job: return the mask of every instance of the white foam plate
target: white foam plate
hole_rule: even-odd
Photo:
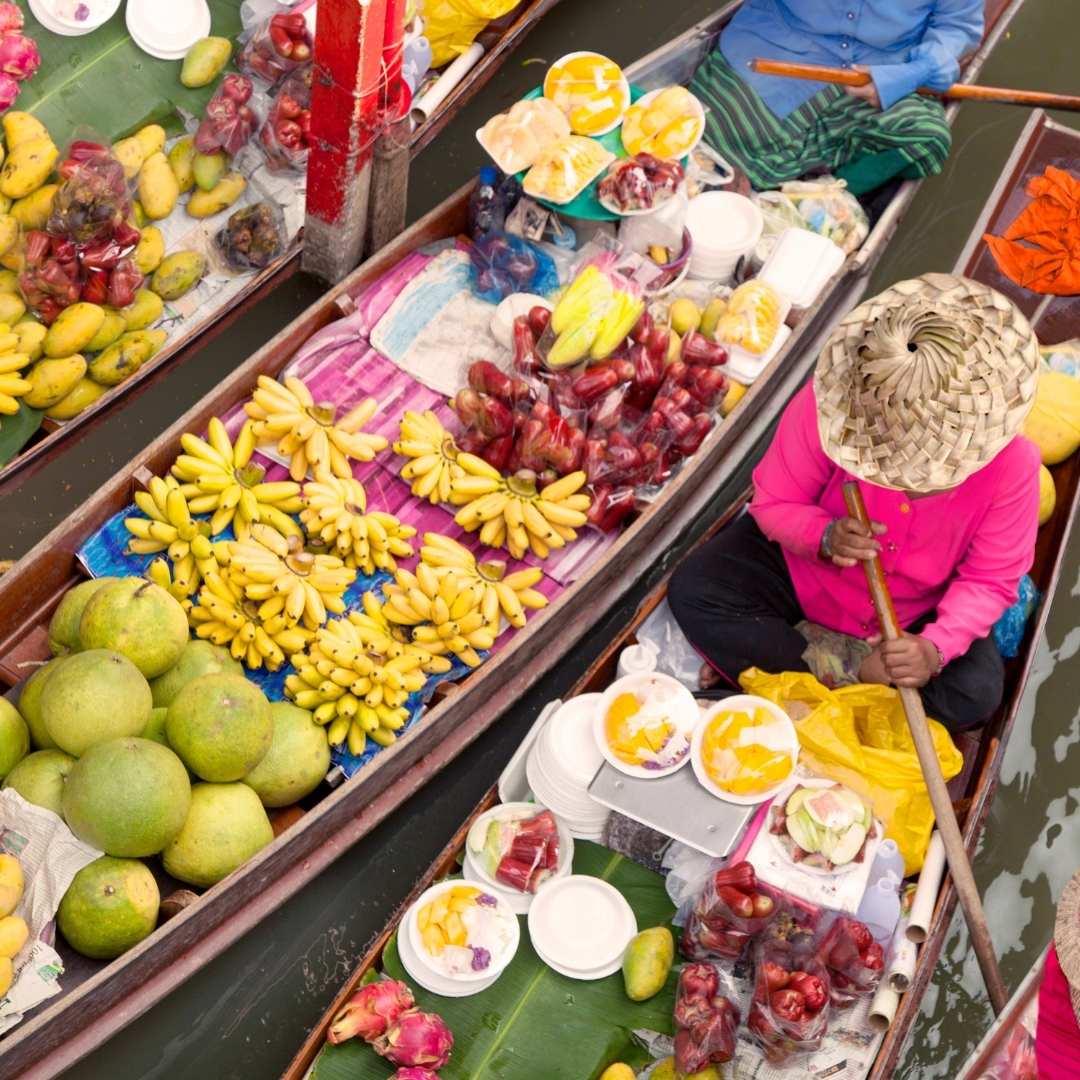
[[[539,803],[550,809],[560,818],[566,821],[572,829],[576,826],[598,826],[606,816],[606,811],[589,796],[583,792],[581,799],[566,799],[551,785],[535,755],[531,755],[526,766],[529,786]]]
[[[535,949],[560,967],[563,972],[596,972],[621,961],[627,946],[637,932],[636,918],[626,899],[612,886],[598,878],[582,875],[573,875],[554,882],[538,894],[528,913],[528,929]]]
[[[485,983],[460,983],[442,976],[428,968],[417,955],[407,934],[399,932],[397,938],[398,954],[406,971],[414,982],[432,993],[446,997],[463,997],[472,996],[490,987],[498,979],[498,973]]]
[[[622,957],[598,969],[587,971],[581,971],[566,967],[554,961],[548,956],[533,942],[534,949],[543,963],[557,973],[574,980],[581,981],[591,981],[601,979],[614,974],[622,968]]]
[[[686,764],[690,757],[689,748],[677,762],[664,768],[648,768],[623,762],[610,747],[606,734],[606,716],[614,700],[623,693],[636,693],[649,686],[663,687],[670,692],[669,718],[676,728],[676,738],[680,733],[689,740],[700,713],[692,693],[675,678],[659,672],[651,672],[627,676],[613,681],[602,695],[594,713],[593,730],[596,744],[604,759],[620,772],[630,776],[648,779],[654,779],[676,772]]]
[[[544,733],[553,758],[559,762],[565,772],[586,784],[590,782],[602,764],[603,758],[593,736],[592,726],[593,716],[602,696],[596,692],[579,695],[566,701],[552,716]]]
[[[93,31],[99,24],[84,26],[78,26],[60,21],[48,11],[44,7],[38,0],[28,0],[28,5],[32,13],[42,25],[51,32],[63,36],[82,36]]]
[[[194,43],[210,34],[212,23],[210,9],[205,0],[173,0],[167,5],[160,4],[159,0],[128,0],[126,15],[127,28],[141,49],[160,59],[176,59],[182,57]]]
[[[719,701],[706,712],[694,730],[690,756],[694,772],[698,780],[709,793],[724,801],[743,806],[755,805],[770,800],[789,783],[797,761],[799,750],[798,738],[793,724],[783,709],[766,699],[752,695],[735,695]],[[738,711],[751,711],[760,708],[765,709],[776,718],[779,743],[775,748],[789,750],[793,770],[784,779],[763,792],[752,795],[738,795],[727,792],[713,781],[706,772],[702,758],[702,743],[705,730],[714,716],[721,712]]]

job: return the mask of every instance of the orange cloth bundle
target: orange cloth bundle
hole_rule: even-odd
[[[1035,292],[1061,296],[1080,295],[1080,180],[1062,169],[1049,165],[1043,174],[1029,181],[1026,190],[1033,200],[1017,217],[1001,238],[988,234],[984,237],[1002,273],[1021,286]]]

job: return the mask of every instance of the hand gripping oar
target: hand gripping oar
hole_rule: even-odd
[[[963,840],[935,749],[919,691],[915,688],[897,687],[900,696],[944,846],[949,869],[961,905],[992,1006],[996,1015],[1000,1015],[1008,999],[995,955],[985,916]],[[875,556],[863,564],[870,593],[884,640],[897,640],[902,636],[880,559]],[[849,514],[869,530],[870,522],[860,489],[855,482],[845,482],[844,495]]]
[[[1016,105],[1024,107],[1080,111],[1080,97],[1053,93],[993,87],[972,84],[956,83],[943,92],[934,91],[926,87],[919,87],[916,93],[945,100],[970,101]],[[864,86],[872,80],[869,73],[849,68],[771,60],[757,57],[750,62],[751,69],[758,73],[792,78],[832,83],[849,86]]]

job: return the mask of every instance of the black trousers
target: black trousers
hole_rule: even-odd
[[[780,546],[766,538],[752,517],[744,513],[678,566],[670,584],[668,601],[677,622],[696,649],[733,684],[744,669],[754,666],[771,673],[809,670],[802,656],[808,643],[794,627],[805,619]],[[1003,693],[1004,666],[992,638],[976,640],[965,654],[953,660],[920,691],[927,713],[954,731],[977,726],[986,721],[1000,704]],[[932,614],[905,628],[914,633],[933,619]]]

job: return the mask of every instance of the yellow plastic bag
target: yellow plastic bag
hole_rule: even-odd
[[[898,692],[882,685],[854,685],[831,691],[807,673],[767,674],[752,667],[740,676],[741,688],[786,708],[801,702],[807,709],[791,709],[801,747],[800,761],[808,770],[847,785],[868,800],[904,858],[906,875],[914,874],[921,868],[934,823],[934,815]],[[944,725],[930,719],[931,734],[946,781],[959,774],[964,761]]]
[[[432,66],[438,69],[466,51],[487,23],[508,13],[518,6],[520,0],[422,0],[421,11],[424,19],[425,35],[431,46],[433,54]]]

